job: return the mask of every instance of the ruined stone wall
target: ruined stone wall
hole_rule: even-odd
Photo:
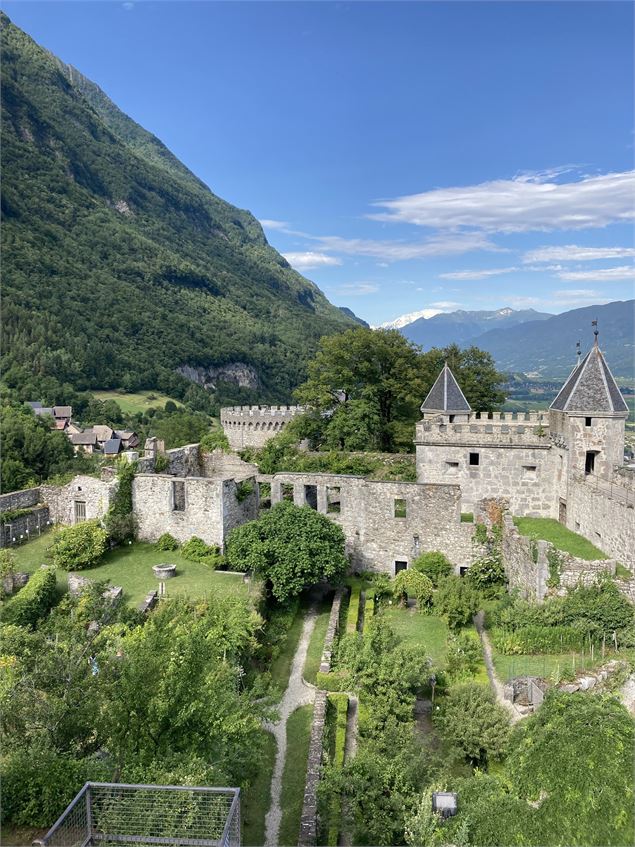
[[[33,507],[29,513],[14,519],[10,522],[4,523],[0,528],[0,548],[13,546],[29,539],[37,537],[48,528],[50,520],[49,508],[45,505],[37,505]]]
[[[201,537],[206,543],[223,547],[228,533],[233,527],[256,517],[258,508],[258,494],[255,480],[251,480],[252,492],[240,503],[236,495],[237,485],[234,480],[211,479],[200,477],[178,477],[154,475],[136,475],[133,484],[133,508],[138,524],[138,535],[140,539],[154,542],[166,531],[183,543],[193,536]]]
[[[167,473],[180,477],[199,476],[203,476],[201,462],[200,445],[196,443],[169,450],[165,452],[168,463]]]
[[[75,502],[85,503],[85,520],[102,519],[110,506],[118,485],[117,480],[107,481],[84,475],[80,475],[64,486],[41,485],[41,500],[49,506],[50,517],[53,522],[68,525],[75,523]]]
[[[298,406],[236,406],[222,408],[220,412],[220,421],[232,449],[239,450],[249,447],[261,448],[272,438],[280,432],[292,419],[305,411],[304,407]]]
[[[473,511],[476,503],[483,497],[506,497],[509,501],[513,514],[540,517],[557,517],[554,464],[555,456],[547,443],[536,446],[515,446],[472,443],[457,444],[453,441],[441,444],[416,444],[417,479],[419,483],[452,484],[461,486],[461,510],[465,512]],[[470,465],[470,453],[477,453],[479,465]]]
[[[209,478],[223,478],[232,477],[238,479],[258,475],[258,469],[256,465],[245,462],[238,456],[233,453],[225,453],[220,449],[216,449],[210,453],[201,452],[202,475]]]
[[[567,526],[587,538],[609,556],[613,557],[635,573],[635,493],[627,487],[616,483],[608,483],[595,477],[578,476],[570,478],[567,501]]]
[[[343,528],[346,541],[346,549],[354,569],[382,571],[394,576],[396,561],[410,562],[423,551],[439,550],[444,553],[457,568],[471,564],[473,525],[460,523],[460,489],[455,485],[424,485],[416,483],[370,481],[362,477],[313,473],[274,474],[271,485],[272,505],[282,499],[282,485],[293,485],[294,503],[304,505],[316,495],[314,506],[320,512],[326,514]],[[395,516],[395,500],[405,501],[405,517]],[[339,497],[340,512],[331,511],[328,494]],[[333,494],[339,488],[339,495]]]
[[[40,487],[36,487],[0,495],[0,513],[27,508],[37,505],[41,499],[41,492]]]

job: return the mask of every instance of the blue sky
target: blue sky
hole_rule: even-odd
[[[263,220],[268,240],[338,305],[347,305],[374,325],[412,311],[528,307],[554,312],[633,296],[633,6],[628,2],[308,2],[4,2],[3,6],[16,25],[99,84],[120,108],[156,135],[219,195]]]

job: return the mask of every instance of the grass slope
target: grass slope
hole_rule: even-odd
[[[260,847],[264,844],[265,828],[265,818],[269,809],[271,796],[271,783],[277,747],[274,737],[269,733],[265,732],[266,737],[264,757],[256,778],[252,784],[241,793],[242,844],[246,847]]]
[[[92,391],[93,395],[98,399],[102,401],[112,400],[116,402],[125,414],[131,414],[142,413],[146,411],[150,408],[164,408],[167,401],[172,400],[178,406],[183,406],[180,402],[158,391],[136,392],[104,391]]]
[[[298,841],[305,784],[313,706],[308,705],[301,707],[291,714],[287,723],[287,750],[283,774],[281,799],[282,817],[279,838],[279,845],[296,845]]]
[[[570,553],[574,556],[588,561],[606,559],[607,555],[597,548],[584,537],[568,529],[556,520],[547,518],[515,517],[514,523],[522,535],[551,542],[559,550]]]

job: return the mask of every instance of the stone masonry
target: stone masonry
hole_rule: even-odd
[[[278,434],[295,417],[303,413],[306,408],[299,406],[237,406],[222,408],[220,412],[220,422],[233,450],[241,450],[248,447],[259,448],[265,446],[266,442]]]

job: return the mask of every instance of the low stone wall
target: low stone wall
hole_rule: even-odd
[[[41,492],[40,487],[36,487],[0,495],[0,513],[27,508],[37,505],[41,499]]]
[[[318,690],[315,697],[307,766],[307,771],[300,827],[299,847],[313,847],[317,842],[317,789],[321,774],[324,732],[326,718],[327,696],[326,691]]]
[[[344,593],[344,588],[338,588],[334,596],[323,648],[320,667],[320,672],[326,673],[330,672],[332,653],[332,647],[336,634],[338,630],[341,605]]]
[[[37,505],[27,514],[16,518],[11,521],[4,524],[0,527],[0,548],[8,547],[18,544],[28,538],[37,537],[41,532],[46,530],[50,521],[50,514],[48,505]]]

